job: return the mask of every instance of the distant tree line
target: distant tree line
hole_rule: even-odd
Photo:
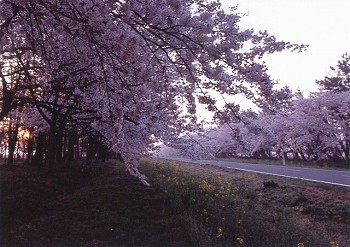
[[[209,130],[200,135],[194,135],[185,138],[172,146],[180,150],[184,154],[197,158],[210,156],[215,157],[231,157],[265,159],[286,159],[305,162],[315,162],[350,166],[350,54],[344,54],[336,67],[331,67],[332,74],[321,80],[316,81],[320,90],[306,99],[299,93],[280,102],[282,104],[274,104],[281,106],[268,111],[258,113],[251,111],[240,111],[235,120],[228,123],[219,118],[218,127]]]

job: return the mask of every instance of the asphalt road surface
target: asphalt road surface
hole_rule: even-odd
[[[209,164],[228,168],[245,171],[265,174],[298,179],[336,185],[350,187],[350,172],[346,171],[333,170],[298,167],[288,166],[280,166],[260,164],[241,163],[235,162],[224,161],[208,160],[194,160],[183,158],[179,158],[161,157],[161,158],[174,160],[186,162],[190,163],[205,164]]]

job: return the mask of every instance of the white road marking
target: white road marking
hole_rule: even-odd
[[[294,171],[301,172],[301,170],[297,169],[281,168],[276,168],[278,167],[274,168],[275,169],[283,170],[288,171]]]
[[[261,174],[272,175],[282,177],[298,179],[308,181],[322,183],[341,186],[347,187],[350,187],[350,185],[338,183],[329,182],[325,181],[310,179],[299,177],[284,175],[271,173],[265,172],[257,171],[246,169],[232,167],[228,167],[226,168],[234,169],[242,171],[252,172]]]
[[[297,176],[292,176],[284,175],[273,173],[257,171],[249,169],[238,168],[234,167],[230,167],[225,164],[227,162],[223,162],[212,160],[204,160],[196,161],[185,159],[175,159],[175,160],[180,161],[197,164],[200,162],[202,164],[209,164],[214,165],[218,164],[222,167],[226,167],[230,169],[234,169],[243,171],[259,173],[261,174],[272,175],[282,177],[298,179],[302,180],[315,182],[334,185],[342,186],[350,188],[350,184],[346,184],[333,182],[329,182],[320,180],[304,178]],[[276,167],[270,166],[271,168],[290,171],[301,172],[305,170],[310,170],[310,169],[314,171],[317,170],[323,171],[327,171],[328,170],[318,168],[302,167],[301,167],[297,169],[281,167]],[[344,173],[342,174],[338,174],[344,177],[350,177],[350,173],[346,171],[329,170],[334,173]],[[248,166],[251,165],[255,165],[257,164],[231,162],[231,163],[235,163],[240,165],[244,164]],[[168,158],[164,157],[162,158],[170,159],[174,160],[173,158]],[[270,165],[266,165],[264,166],[268,166]],[[221,163],[222,165],[219,164]]]

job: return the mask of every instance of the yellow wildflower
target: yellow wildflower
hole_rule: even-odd
[[[334,240],[335,241],[330,241],[330,247],[339,247],[339,246],[338,242]]]
[[[239,237],[236,239],[239,245],[244,245],[244,239],[240,237]]]
[[[223,230],[220,228],[217,229],[217,233],[216,237],[219,238],[223,236]]]

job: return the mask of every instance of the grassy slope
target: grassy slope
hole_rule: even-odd
[[[135,178],[128,175],[123,166],[108,162],[87,169],[79,166],[69,170],[59,170],[54,178],[49,178],[44,174],[39,173],[28,167],[20,166],[9,167],[1,166],[1,205],[0,246],[28,247],[51,246],[99,246],[191,246],[185,223],[181,215],[169,215],[164,209],[164,193],[151,188],[146,188]]]
[[[284,178],[240,171],[208,165],[183,164],[161,160],[160,162],[151,161],[157,165],[147,165],[150,161],[143,161],[144,170],[160,187],[164,187],[173,193],[178,194],[177,198],[185,198],[189,194],[197,198],[191,201],[192,210],[208,211],[211,207],[214,214],[210,215],[212,222],[209,226],[215,226],[207,231],[212,233],[211,241],[217,237],[218,229],[227,225],[220,237],[223,238],[222,246],[244,246],[236,240],[243,239],[247,246],[257,246],[265,240],[266,246],[312,246],[329,246],[333,247],[350,246],[350,189],[293,179]],[[221,246],[219,240],[206,246]],[[221,189],[225,191],[221,197],[220,193]],[[238,223],[233,227],[235,220]],[[206,202],[202,202],[205,197]],[[233,241],[237,245],[232,245]],[[181,208],[181,199],[179,205]]]

